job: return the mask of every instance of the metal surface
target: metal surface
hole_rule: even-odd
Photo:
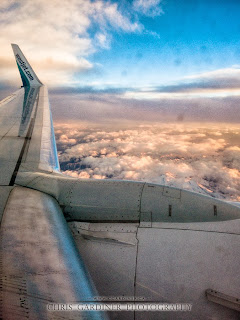
[[[123,221],[128,222],[135,222],[139,221],[150,227],[153,225],[157,227],[161,222],[169,222],[173,223],[178,222],[184,223],[197,222],[216,222],[236,219],[240,219],[240,207],[235,206],[228,202],[223,201],[207,196],[179,189],[148,183],[129,181],[79,179],[67,177],[61,174],[27,173],[18,174],[17,184],[44,192],[52,195],[58,200],[63,209],[64,213],[69,220],[96,222],[112,221],[119,222]],[[171,214],[169,214],[169,206],[171,206]]]
[[[44,170],[50,172],[54,170],[58,170],[59,166],[57,156],[51,117],[47,95],[47,89],[44,86],[35,88],[23,88],[17,91],[11,98],[0,104],[0,166],[0,185],[13,185],[19,172]]]
[[[0,186],[0,226],[1,224],[2,217],[8,198],[10,193],[13,187]]]
[[[240,263],[239,244],[240,236],[235,234],[201,231],[146,228],[139,228],[137,236],[138,240],[138,250],[136,280],[136,295],[146,297],[151,301],[192,303],[192,309],[190,313],[178,312],[177,313],[163,314],[163,319],[219,319],[217,320],[239,319],[239,313],[219,305],[214,304],[206,300],[205,290],[212,286],[217,290],[233,296],[238,296],[240,286],[239,267]],[[147,318],[145,313],[137,313],[137,319],[159,319],[159,314],[152,314]],[[236,223],[230,220],[229,224]]]
[[[10,99],[5,99],[0,105],[0,163],[0,185],[9,185],[11,178],[15,168],[22,148],[24,143],[24,137],[18,137],[19,128],[21,124],[22,109],[24,98],[24,89],[20,89],[9,98]]]
[[[226,202],[207,196],[180,189],[157,185],[146,183],[144,187],[141,199],[141,212],[147,213],[147,212],[151,213],[151,221],[155,226],[161,222],[185,222],[209,222],[216,221],[214,222],[240,218],[238,208]]]
[[[218,222],[218,229],[213,222],[211,227],[206,223],[195,225],[201,226],[202,231],[173,229],[181,224],[172,224],[172,229],[141,227],[141,224],[87,223],[73,222],[69,224],[74,235],[75,241],[99,292],[103,296],[133,296],[137,299],[145,299],[145,301],[176,303],[192,303],[192,311],[188,313],[184,312],[135,312],[135,319],[216,319],[220,320],[239,319],[239,313],[223,305],[211,303],[207,300],[205,292],[209,287],[213,287],[217,290],[233,297],[238,297],[240,285],[239,267],[240,263],[239,245],[240,235],[240,220]],[[108,242],[103,239],[84,238],[85,230],[93,232],[102,233],[106,236],[107,231],[110,239],[113,231],[116,239],[121,234],[125,234],[127,239],[129,233],[137,240],[135,245],[123,245],[116,242]],[[116,315],[110,314],[111,319],[133,319],[132,313],[124,314],[120,312]],[[161,226],[165,228],[165,222]]]
[[[39,93],[38,112],[36,116],[36,122],[33,130],[32,137],[28,152],[25,160],[22,164],[21,171],[33,171],[42,170],[51,172],[59,169],[59,165],[56,150],[55,140],[54,135],[54,131],[52,125],[51,113],[49,108],[48,93],[46,86],[42,86]]]
[[[206,295],[209,301],[211,301],[226,307],[237,311],[240,312],[240,298],[233,297],[217,291],[211,289],[207,289],[206,291]]]
[[[98,294],[103,300],[105,297],[107,302],[110,296],[112,301],[123,301],[129,297],[134,297],[135,285],[136,256],[137,254],[136,235],[138,224],[118,223],[93,223],[85,224],[77,222],[78,223],[69,223],[70,226],[73,233],[74,239],[95,284],[97,288]],[[111,238],[111,233],[115,233],[115,237],[125,236],[125,239],[135,239],[135,245],[131,244],[114,241],[106,241],[106,239],[88,239],[83,236],[86,230],[105,234],[110,232],[110,240]],[[126,319],[130,320],[134,320],[134,312],[110,312],[109,315],[110,319],[117,319],[122,320]]]
[[[46,303],[66,303],[84,301],[92,301],[96,293],[83,263],[76,249],[72,238],[57,202],[51,196],[32,190],[16,186],[11,193],[2,220],[0,237],[1,284],[0,317],[5,320],[22,319],[59,319],[69,319],[69,314],[62,312],[52,312],[47,310]],[[71,314],[70,319],[100,319],[104,318],[104,313],[93,312],[88,314],[78,312]]]

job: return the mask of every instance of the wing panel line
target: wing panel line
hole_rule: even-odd
[[[9,186],[13,186],[15,182],[20,166],[21,165],[24,153],[27,148],[28,145],[29,147],[29,142],[31,139],[35,122],[38,107],[39,99],[39,92],[38,92],[36,109],[35,110],[34,115],[30,122],[30,123],[26,136],[24,140],[24,144],[23,145],[18,159],[14,170],[10,180]]]

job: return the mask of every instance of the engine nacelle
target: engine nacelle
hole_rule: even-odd
[[[201,222],[222,221],[236,219],[240,218],[240,208],[227,202],[203,195],[180,189],[150,183],[118,180],[98,180],[70,178],[61,174],[22,173],[17,182],[20,185],[38,190],[51,195],[56,198],[62,208],[65,215],[68,220],[95,222],[141,222],[150,227],[155,223],[164,222]]]

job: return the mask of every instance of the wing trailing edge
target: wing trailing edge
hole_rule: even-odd
[[[14,44],[12,44],[12,48],[15,56],[16,61],[20,74],[23,83],[23,87],[41,86],[43,84],[42,83],[38,78],[34,71],[22,52],[18,45]]]

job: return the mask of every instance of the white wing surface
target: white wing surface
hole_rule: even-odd
[[[59,166],[47,89],[40,81],[17,45],[12,45],[18,68],[22,79],[23,87],[0,103],[0,217],[1,221],[0,238],[0,318],[4,320],[33,319],[105,319],[104,313],[94,312],[80,312],[70,315],[65,313],[65,309],[60,308],[56,314],[50,306],[54,303],[68,303],[88,301],[92,301],[96,291],[77,249],[69,231],[62,212],[56,200],[47,194],[27,188],[16,186],[19,174],[34,172],[51,173],[59,171]]]

